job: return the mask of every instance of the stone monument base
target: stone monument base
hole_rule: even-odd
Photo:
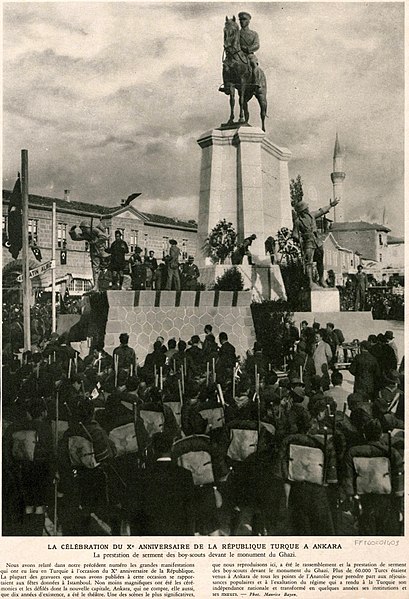
[[[173,338],[188,341],[195,333],[203,338],[205,324],[211,324],[216,338],[221,331],[226,332],[230,341],[236,348],[236,354],[244,358],[247,350],[254,345],[255,335],[250,305],[251,301],[251,292],[177,291],[107,291],[109,307],[105,339],[105,350],[110,354],[119,344],[119,335],[124,332],[129,333],[129,345],[134,348],[141,365],[147,353],[152,351],[155,340],[161,334],[166,340]]]
[[[251,300],[259,302],[265,300],[287,300],[286,292],[279,265],[254,265],[244,264],[240,265],[222,264],[210,265],[201,268],[201,273],[200,282],[209,287],[214,285],[218,277],[221,277],[228,269],[235,268],[241,273],[244,283],[244,289],[251,291]]]
[[[335,313],[340,312],[340,300],[338,288],[318,288],[320,289],[307,290],[302,293],[302,297],[303,311],[315,313]]]
[[[202,148],[196,262],[201,271],[204,265],[204,260],[201,255],[202,248],[210,232],[220,220],[225,219],[232,224],[240,242],[253,234],[257,235],[250,248],[256,263],[263,261],[266,256],[264,243],[269,235],[275,236],[282,227],[292,228],[292,222],[288,168],[288,163],[292,153],[286,148],[280,147],[267,138],[265,132],[259,128],[240,124],[239,128],[231,127],[214,129],[205,133],[197,141]]]

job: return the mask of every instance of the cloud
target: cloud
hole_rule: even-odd
[[[22,146],[30,149],[30,185],[33,192],[44,193],[71,188],[78,199],[110,204],[138,188],[157,211],[197,210],[201,152],[195,140],[204,132],[228,120],[229,99],[217,91],[221,78],[222,42],[225,15],[237,14],[243,7],[238,3],[144,3],[30,2],[4,4],[4,77],[3,81],[5,154],[3,159],[4,179],[13,180]],[[345,207],[348,214],[371,214],[371,206],[387,203],[397,234],[403,230],[403,162],[404,98],[403,5],[396,3],[266,3],[251,3],[252,25],[260,34],[261,46],[258,56],[268,80],[268,136],[279,145],[289,148],[294,156],[289,164],[290,176],[300,174],[317,202],[327,201],[331,193],[332,150],[337,129],[346,151]],[[255,100],[250,101],[250,124],[259,125],[259,109]]]

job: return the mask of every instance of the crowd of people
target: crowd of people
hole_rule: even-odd
[[[122,238],[122,234],[118,229],[115,233],[115,241],[105,251],[109,254],[108,258],[103,260],[101,272],[98,277],[98,289],[102,291],[109,289],[122,289],[124,282],[124,276],[129,273],[131,277],[131,287],[135,290],[151,289],[158,290],[197,290],[199,285],[198,280],[201,274],[192,256],[188,256],[187,260],[181,261],[182,253],[175,239],[169,240],[169,252],[163,255],[161,259],[157,259],[153,250],[145,251],[137,245],[128,260],[126,256],[130,254],[128,246]]]
[[[371,310],[374,320],[404,320],[404,288],[392,276],[390,282],[382,281],[380,284],[373,280],[368,278],[367,284],[366,282],[358,284],[354,278],[349,276],[345,284],[337,287],[340,293],[341,311],[360,310]]]
[[[97,525],[109,534],[175,535],[212,534],[326,535],[345,534],[378,535],[402,534],[404,402],[403,359],[398,369],[397,349],[390,331],[353,344],[353,353],[330,322],[325,328],[303,322],[299,330],[288,320],[286,326],[286,359],[282,370],[275,371],[256,343],[242,361],[223,330],[216,337],[210,324],[205,327],[204,336],[194,335],[187,341],[158,337],[148,355],[137,357],[125,332],[120,337],[118,346],[110,356],[101,346],[94,346],[83,360],[64,337],[53,333],[42,352],[25,352],[20,359],[11,357],[3,362],[3,535],[42,535],[46,516],[54,525],[54,533],[69,535],[90,535]],[[348,391],[339,363],[353,376],[354,384]]]

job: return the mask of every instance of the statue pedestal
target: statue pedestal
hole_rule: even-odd
[[[198,228],[197,253],[196,261],[200,269],[207,264],[202,253],[203,245],[211,230],[220,220],[225,219],[232,224],[238,235],[239,242],[254,233],[258,238],[252,243],[251,250],[255,264],[262,263],[266,257],[264,244],[267,237],[276,235],[278,230],[283,227],[292,228],[292,221],[288,169],[288,162],[292,154],[288,149],[279,147],[269,140],[260,128],[244,126],[233,129],[215,129],[205,133],[197,140],[202,150]]]
[[[202,267],[201,272],[200,282],[209,287],[213,286],[219,276],[220,277],[228,270],[232,268],[237,268],[243,277],[244,285],[244,290],[251,290],[251,300],[259,302],[266,300],[287,300],[286,292],[279,265],[272,265],[264,266],[244,264],[234,266],[227,264],[222,265],[213,265]]]
[[[244,358],[248,349],[256,341],[250,305],[251,301],[251,292],[180,291],[160,291],[143,290],[139,291],[106,291],[109,308],[106,326],[105,348],[110,354],[118,344],[119,335],[126,331],[129,335],[129,345],[134,348],[141,364],[158,336],[164,334],[167,338],[184,339],[188,341],[194,334],[202,336],[205,325],[211,323],[216,333],[224,331],[228,334],[229,340],[236,348],[237,354]]]
[[[316,290],[310,290],[310,311],[313,313],[319,313],[340,312],[340,300],[339,293],[338,289],[334,288],[324,288]]]

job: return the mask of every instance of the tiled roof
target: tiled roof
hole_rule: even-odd
[[[29,194],[29,204],[33,206],[52,208],[52,203],[55,202],[58,209],[69,209],[89,214],[106,215],[118,209],[118,207],[114,208],[95,204],[89,204],[77,201],[69,201],[58,198]],[[9,190],[3,190],[3,200],[8,200],[12,192]]]
[[[56,204],[56,208],[62,210],[71,210],[89,215],[91,214],[100,217],[108,217],[124,207],[120,206],[110,207],[97,204],[89,204],[84,202],[74,201],[69,201],[58,198],[29,194],[29,204],[32,206],[51,208],[54,201]],[[197,231],[197,223],[194,221],[186,221],[162,215],[147,213],[137,210],[148,224],[160,225],[190,229],[193,231]],[[9,190],[3,190],[3,200],[8,201],[12,192]]]
[[[179,226],[187,228],[191,228],[193,230],[197,230],[197,223],[194,221],[185,221],[174,218],[161,215],[153,214],[151,213],[141,212],[142,215],[145,216],[148,222],[156,224],[160,224],[172,226]]]
[[[332,231],[344,231],[367,230],[374,230],[388,232],[391,230],[384,225],[375,223],[371,223],[364,221],[354,221],[352,222],[337,222],[332,224]]]

